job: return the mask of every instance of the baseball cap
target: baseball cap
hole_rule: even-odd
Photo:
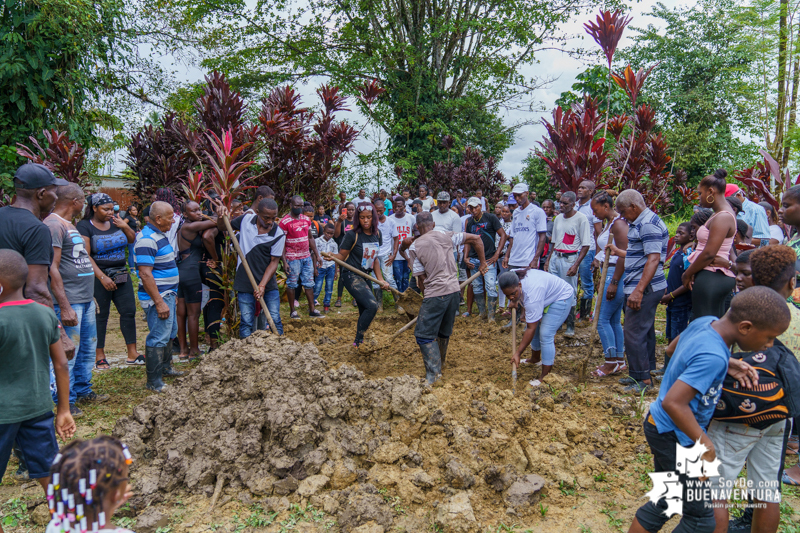
[[[738,185],[734,184],[731,183],[726,185],[724,196],[727,197],[731,196],[735,194],[740,191],[740,189]]]
[[[468,200],[467,205],[473,207],[480,206],[482,205],[480,200],[476,197],[472,197]]]
[[[511,205],[516,205],[517,203],[517,201],[512,192],[512,194],[509,195],[508,201],[507,203]]]
[[[48,168],[41,164],[37,163],[27,163],[18,168],[15,174],[14,179],[19,182],[15,184],[16,188],[29,190],[36,189],[53,185],[59,186],[68,185],[68,181],[56,177]]]
[[[523,183],[518,183],[512,188],[512,193],[517,194],[528,192],[528,188],[527,184]]]
[[[423,202],[421,200],[417,199],[416,199],[412,201],[412,205],[415,204],[419,205],[423,205]]]
[[[503,196],[509,196],[509,192],[503,192]]]
[[[437,201],[449,201],[450,199],[450,195],[446,191],[442,191],[438,193],[437,197]]]

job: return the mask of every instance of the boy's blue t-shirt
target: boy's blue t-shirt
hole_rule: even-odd
[[[670,417],[663,409],[662,402],[670,389],[678,379],[698,391],[689,404],[699,425],[705,430],[710,421],[721,393],[723,381],[727,373],[730,350],[722,338],[710,325],[718,319],[713,315],[694,320],[681,335],[677,346],[664,375],[657,400],[649,408],[659,433],[674,431],[681,445],[688,446],[694,444],[690,438],[678,429]]]

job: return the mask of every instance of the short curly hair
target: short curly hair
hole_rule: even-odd
[[[771,245],[753,251],[750,257],[751,268],[754,285],[759,285],[769,287],[777,291],[782,290],[796,274],[795,265],[797,257],[793,249],[784,245]]]

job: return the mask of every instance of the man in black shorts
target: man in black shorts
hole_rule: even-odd
[[[403,246],[408,248],[408,256],[412,266],[412,271],[424,293],[424,297],[414,332],[418,344],[422,352],[428,383],[433,384],[440,375],[445,361],[449,339],[452,333],[454,321],[459,309],[460,295],[458,280],[458,270],[452,250],[463,244],[467,255],[473,246],[479,261],[479,269],[484,274],[488,269],[484,254],[482,238],[474,234],[433,231],[435,225],[431,213],[422,211],[417,217],[416,227],[420,236],[404,241]]]

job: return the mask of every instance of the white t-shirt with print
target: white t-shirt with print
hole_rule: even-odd
[[[546,215],[543,210],[531,203],[524,209],[513,210],[510,235],[513,240],[511,253],[508,259],[509,265],[527,267],[533,261],[539,241],[539,233],[547,233],[547,222]]]
[[[398,248],[399,251],[399,245],[407,238],[412,235],[412,229],[415,222],[415,216],[407,213],[399,218],[393,215],[389,217],[391,224],[391,231],[390,236],[392,240],[397,236],[399,241]],[[398,251],[398,254],[395,260],[405,260]]]

